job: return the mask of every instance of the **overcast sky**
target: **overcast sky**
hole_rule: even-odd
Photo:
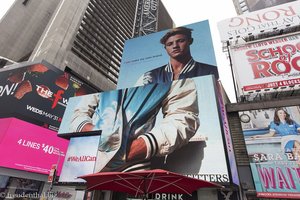
[[[219,33],[217,27],[217,22],[236,16],[236,14],[232,0],[210,0],[206,1],[202,0],[161,0],[165,6],[174,22],[175,22],[176,26],[181,26],[205,20],[209,20],[217,62],[221,81],[231,101],[235,103],[235,96],[233,84],[229,62],[225,55],[222,51],[222,46],[220,40]],[[13,4],[14,0],[1,0],[0,5],[0,19],[2,17],[12,4]]]

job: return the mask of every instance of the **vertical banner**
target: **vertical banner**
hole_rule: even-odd
[[[52,183],[54,181],[55,181],[56,172],[57,166],[57,164],[53,164],[51,167],[50,172],[48,176],[48,178],[47,182]]]
[[[281,198],[300,199],[300,124],[300,110],[299,106],[291,106],[293,107],[272,108],[260,110],[252,110],[239,113],[242,124],[243,132],[250,161],[250,166],[258,197],[273,198]]]
[[[232,182],[238,186],[240,186],[240,184],[237,166],[234,151],[233,146],[231,133],[230,131],[228,119],[226,113],[226,108],[225,103],[222,97],[221,89],[221,85],[219,84],[217,84],[218,88],[217,93],[218,100],[220,107],[220,113],[222,121],[224,134],[224,138],[226,143],[228,160],[229,160],[229,165],[231,173],[231,176]]]

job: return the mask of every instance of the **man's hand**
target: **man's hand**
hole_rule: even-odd
[[[104,152],[108,152],[117,150],[120,146],[120,140],[121,142],[120,138],[119,129],[118,129],[108,137],[105,137],[103,141],[101,139],[101,143],[99,145],[99,150]]]
[[[146,158],[147,153],[147,149],[146,144],[143,138],[139,138],[135,140],[131,144],[129,152],[127,159],[128,161],[132,161],[143,160]]]
[[[81,131],[82,132],[88,132],[93,130],[94,126],[92,123],[88,123],[84,125]]]

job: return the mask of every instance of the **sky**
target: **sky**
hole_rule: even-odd
[[[165,6],[176,26],[182,26],[201,21],[205,20],[209,20],[213,41],[214,49],[216,56],[220,79],[225,90],[231,102],[236,102],[234,89],[229,60],[226,57],[225,53],[222,52],[222,46],[217,25],[217,23],[228,18],[233,17],[237,15],[233,4],[232,0],[211,0],[207,1],[193,0],[161,0]],[[14,0],[1,0],[0,5],[0,18],[2,18],[10,7],[13,4]]]

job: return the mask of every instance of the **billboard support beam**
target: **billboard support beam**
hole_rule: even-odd
[[[249,110],[261,109],[273,107],[283,107],[288,106],[299,105],[299,97],[295,96],[296,97],[284,97],[283,99],[279,99],[268,101],[253,102],[241,103],[235,103],[227,104],[226,107],[227,112],[235,112]]]

